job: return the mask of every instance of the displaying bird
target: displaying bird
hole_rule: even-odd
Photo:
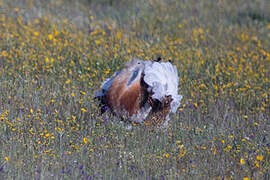
[[[167,127],[169,120],[169,114],[176,112],[182,98],[182,96],[178,94],[178,83],[179,79],[176,66],[173,65],[169,62],[160,62],[160,59],[154,62],[150,61],[145,61],[137,59],[133,59],[125,64],[124,68],[120,71],[115,72],[113,76],[105,81],[102,85],[101,89],[94,97],[100,100],[101,110],[102,113],[108,109],[115,115],[131,122],[153,126]]]

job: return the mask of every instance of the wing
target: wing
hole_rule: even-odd
[[[140,105],[141,92],[140,90],[141,88],[140,83],[141,77],[141,73],[135,69],[135,70],[131,72],[127,71],[122,71],[113,81],[106,96],[110,107],[116,114],[120,115],[124,114],[130,116],[139,111]]]
[[[107,99],[107,97],[106,97],[109,90],[115,78],[119,75],[121,71],[116,71],[118,72],[115,72],[113,76],[110,78],[106,79],[103,83],[101,87],[101,90],[100,90],[95,94],[94,99],[98,99],[100,102],[99,107],[100,105],[101,111],[101,113],[104,113],[107,109],[108,104]]]
[[[174,66],[169,62],[152,62],[154,63],[149,63],[145,65],[144,74],[145,74],[144,79],[145,83],[149,86],[147,90],[150,94],[151,92],[152,94],[151,98],[159,100],[161,103],[165,97],[171,96],[172,100],[170,104],[171,112],[176,112],[176,111],[180,104],[180,100],[182,99],[182,96],[178,94],[178,83],[179,79],[176,66]]]
[[[116,71],[112,77],[107,79],[103,82],[101,86],[101,90],[97,92],[95,96],[93,97],[97,98],[103,96],[107,95],[106,94],[109,90],[112,84],[114,79],[119,75],[121,71]]]

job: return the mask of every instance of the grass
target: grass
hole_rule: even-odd
[[[112,0],[84,0],[80,1],[60,0],[55,1],[27,0],[23,1],[15,0],[8,1],[0,0],[0,179],[268,179],[270,167],[269,161],[270,147],[269,99],[270,93],[270,15],[269,11],[270,3],[266,0],[185,1],[143,0],[134,1]],[[98,112],[98,103],[92,99],[100,87],[101,83],[133,57],[144,59],[154,59],[159,56],[173,60],[178,69],[180,80],[179,92],[184,97],[178,112],[172,116],[169,128],[165,131],[148,131],[145,127],[135,126],[130,130],[126,130],[126,124],[120,123],[119,119],[107,114],[101,116]]]

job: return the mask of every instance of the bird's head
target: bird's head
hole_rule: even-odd
[[[136,71],[134,70],[138,70],[143,71],[144,67],[144,63],[143,60],[135,59],[135,58],[133,59],[127,63],[126,62],[125,69],[126,69],[131,72]]]

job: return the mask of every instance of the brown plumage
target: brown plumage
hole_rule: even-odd
[[[165,122],[166,118],[169,113],[171,109],[170,104],[172,100],[171,96],[166,96],[162,101],[162,102],[157,101],[150,98],[148,100],[152,108],[152,109],[148,116],[144,122],[145,125],[150,126],[161,126]]]

